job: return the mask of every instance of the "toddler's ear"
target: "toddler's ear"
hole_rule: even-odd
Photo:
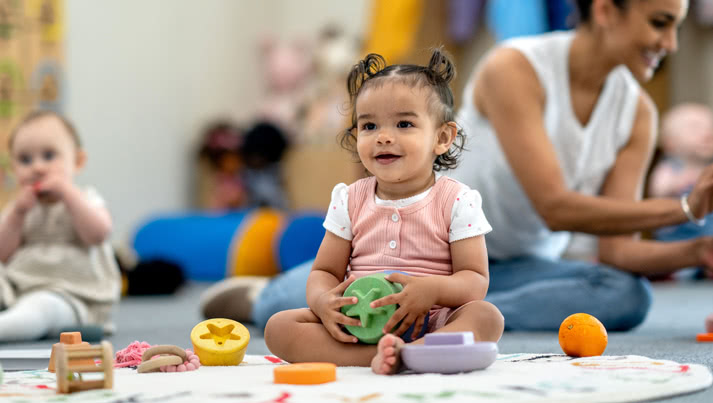
[[[443,124],[438,130],[435,148],[434,151],[436,155],[442,155],[448,151],[455,140],[457,135],[458,128],[455,122],[450,121]]]
[[[87,160],[87,156],[86,152],[82,149],[78,149],[76,154],[76,158],[75,165],[76,169],[78,170],[82,169],[85,165]]]

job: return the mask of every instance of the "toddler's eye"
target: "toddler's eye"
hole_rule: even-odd
[[[407,121],[400,121],[397,125],[398,128],[406,128],[413,127],[413,125],[411,122]]]
[[[369,122],[362,125],[362,130],[374,130],[376,127],[377,126],[373,123]]]
[[[46,161],[50,161],[54,159],[56,155],[55,151],[51,150],[47,150],[43,153],[43,157]]]

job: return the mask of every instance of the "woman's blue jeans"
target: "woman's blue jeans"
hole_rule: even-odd
[[[652,297],[650,285],[646,279],[605,265],[580,261],[554,260],[532,257],[525,257],[512,260],[490,261],[490,285],[486,299],[500,309],[505,319],[505,330],[558,330],[562,321],[571,314],[581,312],[588,313],[598,318],[608,330],[628,330],[642,323],[651,306]],[[253,306],[253,321],[262,328],[274,313],[284,310],[307,307],[305,286],[313,261],[308,261],[273,279],[262,292]]]

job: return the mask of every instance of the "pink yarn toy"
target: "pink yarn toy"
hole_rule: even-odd
[[[116,353],[115,362],[114,367],[119,368],[134,366],[135,367],[142,363],[141,362],[143,352],[152,347],[151,345],[146,342],[133,341],[135,342],[129,344],[125,349],[119,350]]]
[[[146,342],[134,341],[125,348],[116,352],[116,355],[114,367],[118,368],[129,367],[138,367],[142,362],[142,354],[152,346]],[[183,364],[177,365],[160,366],[160,372],[179,372],[192,371],[197,369],[201,366],[199,358],[192,350],[186,348],[186,360]]]
[[[160,369],[161,372],[179,372],[192,371],[197,369],[201,366],[199,358],[192,350],[186,348],[186,352],[187,360],[183,364],[177,365],[173,365],[161,366]]]

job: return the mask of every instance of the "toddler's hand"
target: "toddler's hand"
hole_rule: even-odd
[[[346,343],[354,343],[359,342],[357,338],[342,331],[341,325],[360,326],[361,324],[358,319],[349,317],[341,313],[340,309],[344,306],[354,304],[358,302],[356,297],[343,297],[343,294],[347,287],[356,279],[353,277],[348,280],[341,283],[333,289],[322,294],[318,299],[313,311],[321,320],[327,330],[335,340]]]
[[[385,277],[389,281],[402,284],[404,287],[402,291],[398,293],[389,295],[374,301],[369,305],[374,308],[392,304],[399,304],[398,308],[384,327],[384,333],[389,333],[401,320],[401,324],[393,333],[397,335],[402,335],[411,325],[415,323],[412,333],[414,336],[420,334],[426,316],[431,308],[435,303],[437,298],[431,287],[429,286],[427,277],[420,277],[410,276],[400,273],[392,273]]]
[[[15,205],[15,211],[20,215],[24,216],[36,203],[37,199],[34,188],[31,186],[23,186],[16,200]]]

